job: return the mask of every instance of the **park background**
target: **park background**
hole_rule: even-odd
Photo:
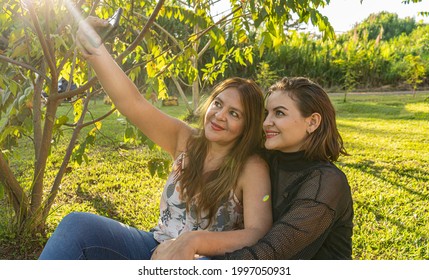
[[[119,6],[124,8],[121,24],[113,37],[107,39],[107,45],[118,62],[147,98],[162,110],[191,123],[195,122],[195,109],[214,84],[225,78],[237,75],[254,79],[265,89],[282,76],[307,76],[328,90],[337,112],[339,128],[350,156],[340,158],[337,164],[347,175],[353,192],[355,214],[353,244],[353,259],[429,259],[429,171],[427,167],[429,159],[429,25],[412,17],[401,18],[395,13],[383,12],[372,14],[342,33],[335,33],[327,18],[320,11],[329,1],[304,0],[226,1],[229,6],[221,15],[214,14],[210,7],[215,1],[96,1],[2,0],[0,54],[0,239],[0,259],[36,259],[47,239],[62,218],[71,211],[87,211],[116,219],[124,223],[147,230],[157,223],[159,198],[172,160],[116,112],[76,49],[73,38],[80,15],[94,14],[107,19]],[[398,1],[406,8],[425,1]],[[62,88],[57,85],[62,78],[72,82]],[[308,23],[317,28],[310,31]]]

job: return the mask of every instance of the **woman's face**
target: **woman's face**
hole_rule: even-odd
[[[244,109],[241,101],[240,94],[236,88],[227,88],[218,95],[211,103],[206,113],[204,122],[205,126],[205,135],[208,140],[226,146],[233,145],[238,138],[242,135],[244,127]]]
[[[265,143],[266,150],[278,150],[284,152],[296,152],[300,150],[305,141],[308,136],[307,131],[308,125],[309,127],[308,119],[303,117],[298,109],[296,102],[290,98],[286,92],[282,91],[275,91],[268,96],[266,108],[267,115],[263,125],[266,138]]]

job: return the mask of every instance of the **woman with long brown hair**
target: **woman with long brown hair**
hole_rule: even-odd
[[[104,20],[91,17],[80,25],[77,35],[77,43],[85,57],[95,71],[100,82],[118,110],[140,129],[149,138],[172,156],[174,160],[173,167],[162,194],[160,206],[160,217],[157,225],[149,232],[126,226],[114,220],[88,213],[72,213],[64,218],[45,246],[39,259],[150,259],[154,253],[158,258],[169,258],[192,259],[196,255],[212,256],[219,255],[252,245],[266,233],[272,224],[269,177],[268,166],[258,153],[262,147],[262,125],[264,113],[264,99],[260,88],[252,81],[240,78],[227,79],[216,87],[206,102],[201,114],[200,127],[196,129],[181,121],[162,112],[148,102],[138,91],[136,87],[115,62],[104,46],[94,47],[87,38],[100,39],[94,30],[86,28],[83,24],[87,23],[91,26],[102,26],[106,24]],[[190,238],[195,241],[195,246],[188,248],[173,256],[169,256],[157,251],[157,246],[170,240],[185,240]]]

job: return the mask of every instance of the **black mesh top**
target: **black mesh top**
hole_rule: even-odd
[[[276,260],[285,259],[351,259],[352,250],[353,206],[350,188],[345,175],[334,164],[327,162],[305,160],[303,152],[286,154],[279,152],[275,152],[269,155],[270,168],[271,172],[273,213],[274,223],[272,229],[260,240],[256,244],[225,255],[220,259],[235,259],[239,260],[260,259]]]

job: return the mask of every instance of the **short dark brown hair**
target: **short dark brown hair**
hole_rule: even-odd
[[[342,138],[337,128],[336,121],[336,113],[332,103],[324,89],[316,83],[305,77],[293,77],[291,78],[285,77],[271,86],[267,95],[268,96],[275,91],[281,91],[289,95],[290,98],[296,102],[299,111],[304,118],[311,116],[314,113],[319,113],[321,116],[321,122],[319,126],[306,140],[302,148],[305,152],[305,157],[309,159],[316,160],[336,161],[340,155],[348,155],[343,144]]]

